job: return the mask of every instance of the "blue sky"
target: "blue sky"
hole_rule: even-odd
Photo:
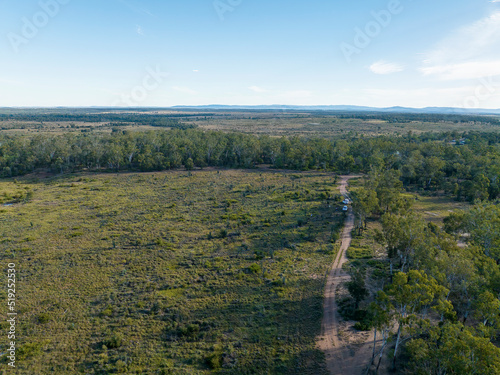
[[[414,107],[437,106],[500,108],[500,0],[431,0],[358,0],[354,2],[314,0],[185,0],[181,1],[159,0],[0,0],[0,106],[156,106],[222,104],[260,105],[268,104],[324,105],[410,106]]]

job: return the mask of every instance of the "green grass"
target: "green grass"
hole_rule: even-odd
[[[448,216],[453,212],[461,211],[470,207],[470,204],[463,202],[458,202],[448,197],[440,196],[424,196],[412,193],[414,194],[403,194],[412,200],[412,209],[428,221],[441,225],[444,218]]]
[[[332,176],[319,173],[298,173],[208,170],[204,171],[144,174],[84,175],[38,180],[25,178],[16,183],[10,180],[0,180],[0,193],[33,190],[33,200],[2,208],[0,215],[0,257],[3,265],[15,261],[19,279],[17,287],[19,322],[17,344],[22,354],[18,359],[16,374],[100,374],[115,373],[138,374],[325,374],[323,354],[315,348],[315,338],[320,332],[324,279],[337,247],[330,241],[343,218],[328,199],[336,194]]]
[[[346,253],[349,260],[350,259],[371,259],[373,256],[373,250],[369,247],[367,246],[362,248],[350,246]]]

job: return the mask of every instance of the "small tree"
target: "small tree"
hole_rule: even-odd
[[[347,284],[347,288],[355,302],[355,309],[358,309],[359,303],[365,299],[369,294],[365,284],[365,280],[364,273],[360,270],[355,268],[351,268],[349,272],[350,272],[351,276],[351,280]]]
[[[376,353],[375,355],[377,336],[377,332],[381,332],[382,336],[382,346],[377,355],[379,359],[376,369],[377,373],[388,341],[392,318],[391,311],[393,307],[390,302],[389,297],[383,291],[379,291],[375,300],[375,301],[370,304],[369,309],[370,315],[372,320],[371,321],[374,331],[374,336],[372,356],[370,366],[374,364]]]
[[[352,193],[353,201],[353,208],[359,218],[360,222],[360,230],[362,224],[366,228],[368,216],[372,215],[377,209],[379,204],[376,192],[372,190],[361,187]]]
[[[192,158],[188,158],[185,163],[185,166],[186,170],[190,171],[194,169],[194,163]]]

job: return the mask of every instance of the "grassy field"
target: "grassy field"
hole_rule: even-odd
[[[469,208],[471,205],[466,202],[460,202],[443,195],[428,195],[428,196],[412,192],[413,193],[403,193],[402,196],[410,200],[412,210],[423,217],[424,219],[440,226],[442,225],[443,219],[451,214],[451,213]],[[364,179],[360,178],[361,179],[353,179],[349,181],[350,190],[354,191],[359,187],[363,186],[365,183]],[[377,227],[377,229],[381,229],[381,227]]]
[[[106,374],[111,373],[144,374],[324,374],[324,356],[315,347],[315,338],[320,330],[323,288],[326,272],[333,259],[337,246],[334,242],[343,220],[332,175],[317,173],[292,173],[280,171],[227,171],[207,170],[191,172],[182,171],[150,174],[72,175],[61,177],[28,176],[20,180],[0,180],[0,256],[3,266],[14,261],[17,271],[18,345],[16,374]],[[1,290],[1,300],[7,293]]]
[[[329,138],[334,136],[350,134],[363,134],[372,136],[398,134],[405,134],[411,131],[415,134],[424,132],[445,131],[454,131],[461,132],[473,130],[480,131],[500,131],[498,125],[445,122],[426,122],[416,121],[400,123],[381,120],[346,119],[329,116],[320,116],[316,113],[290,113],[282,112],[256,115],[241,113],[226,117],[194,121],[193,123],[203,129],[227,131],[235,131],[253,134],[276,136],[299,136]]]
[[[415,212],[421,215],[424,219],[440,226],[442,225],[443,219],[451,214],[451,213],[466,209],[471,206],[469,203],[456,201],[448,197],[442,196],[424,196],[412,193],[414,194],[406,194],[404,195],[412,200],[412,207]]]
[[[212,110],[208,114],[202,111],[190,110],[177,111],[173,110],[161,111],[153,109],[148,111],[140,111],[141,115],[156,115],[179,116],[180,121],[185,124],[197,126],[202,129],[244,133],[257,135],[282,136],[297,136],[330,138],[343,135],[352,136],[362,134],[371,136],[384,135],[398,135],[406,134],[410,131],[415,134],[426,132],[454,131],[458,134],[466,131],[499,132],[500,128],[497,124],[485,122],[471,122],[465,118],[461,121],[444,120],[438,121],[425,121],[413,120],[409,121],[397,120],[389,121],[383,118],[384,114],[380,114],[381,118],[341,118],[338,114],[320,111],[288,111],[284,110],[266,111],[234,111]],[[0,132],[6,134],[25,134],[42,133],[61,134],[71,132],[111,132],[113,125],[109,122],[94,122],[55,120],[49,121],[3,119],[0,122]],[[146,130],[159,129],[146,125],[139,125],[132,123],[121,123],[120,130]],[[139,114],[129,110],[113,110],[115,114],[120,113],[124,115]],[[89,109],[89,113],[96,112]]]

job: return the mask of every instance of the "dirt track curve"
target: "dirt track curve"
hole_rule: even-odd
[[[346,251],[350,245],[352,239],[351,235],[354,225],[354,215],[351,208],[348,213],[346,221],[341,238],[341,246],[328,276],[324,293],[323,318],[321,331],[321,335],[318,339],[318,347],[325,352],[328,371],[332,375],[360,375],[365,372],[371,358],[371,353],[372,345],[370,345],[373,336],[369,333],[356,334],[352,329],[348,329],[339,314],[335,298],[338,291],[342,284],[349,280],[348,274],[342,270],[342,266],[347,260],[346,255]],[[349,178],[354,178],[359,176],[341,176],[340,193],[347,198],[347,186]]]

